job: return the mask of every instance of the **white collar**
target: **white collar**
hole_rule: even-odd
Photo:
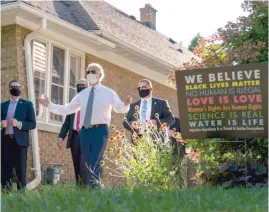
[[[142,103],[145,99],[148,103],[152,101],[152,94],[150,97],[146,99],[142,98],[141,97],[141,101]]]
[[[101,86],[102,88],[102,84],[100,82],[94,86],[92,86],[90,84],[89,89],[91,89],[93,87],[96,89],[100,88]]]
[[[20,98],[20,96],[18,96],[15,100],[15,102],[18,102]],[[10,102],[14,102],[13,101],[10,97]]]

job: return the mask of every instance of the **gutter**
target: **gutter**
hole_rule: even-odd
[[[33,104],[34,108],[36,108],[35,103],[34,83],[34,77],[32,67],[32,59],[31,42],[33,39],[34,35],[41,31],[45,30],[47,27],[47,21],[45,18],[41,19],[40,28],[34,31],[27,35],[24,41],[25,55],[26,70],[27,80],[28,94],[28,98]],[[40,184],[41,180],[41,170],[40,161],[39,146],[38,131],[36,127],[35,129],[30,132],[32,144],[33,162],[33,168],[35,177],[32,181],[27,184],[26,189],[31,190],[35,188]]]

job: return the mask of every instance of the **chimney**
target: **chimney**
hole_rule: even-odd
[[[157,10],[153,8],[150,4],[145,4],[145,7],[144,8],[140,8],[140,22],[141,22],[145,25],[149,27],[150,29],[155,30],[156,30],[156,14]]]

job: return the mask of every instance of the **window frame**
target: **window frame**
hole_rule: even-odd
[[[48,87],[47,74],[48,76],[47,72],[49,59],[49,42],[46,40],[40,38],[40,39],[33,38],[32,41],[32,42],[34,41],[42,43],[46,45],[46,56],[45,61],[46,59],[46,66],[45,77],[44,81],[45,79],[45,83],[44,90],[47,95],[47,90],[49,86]],[[41,117],[36,117],[37,121],[46,122],[47,122],[47,116],[46,118],[47,111],[46,113],[46,108],[43,108],[44,117],[40,118]],[[33,67],[33,46],[31,42],[31,52],[32,56],[31,60],[32,64],[32,69]],[[33,79],[35,78],[33,73]],[[31,71],[33,72],[33,70]],[[36,114],[36,111],[35,112]]]
[[[80,57],[81,61],[80,62],[80,70],[81,68],[82,62],[82,58],[79,54],[75,53],[71,50],[69,52],[69,61],[68,66],[69,64],[68,70],[69,70],[68,74],[68,78],[70,81],[70,70],[71,60],[71,56],[78,57]],[[70,88],[73,89],[73,88],[70,87],[70,84],[68,80],[67,87],[68,87],[67,98],[66,96],[68,102],[69,100],[69,102],[73,99],[69,99],[69,92]],[[78,76],[78,79],[80,79],[82,74],[86,74],[85,73],[82,69],[82,72],[76,73],[78,74],[77,78]],[[74,89],[77,90],[76,89],[76,85]]]
[[[69,88],[70,66],[70,61],[71,55],[73,55],[80,58],[80,69],[78,74],[78,78],[84,77],[85,71],[85,52],[79,50],[65,43],[61,43],[55,40],[40,35],[33,37],[32,41],[43,42],[46,46],[46,65],[45,82],[45,86],[44,90],[49,99],[51,98],[52,73],[53,55],[53,46],[57,47],[65,51],[64,74],[64,82],[63,89],[64,87],[63,96],[63,104],[67,104],[69,101]],[[46,107],[43,112],[44,112],[44,118],[37,118],[37,123],[40,130],[50,131],[54,132],[56,131],[55,127],[61,127],[62,122],[54,121],[50,119],[50,111]],[[64,122],[65,117],[63,117]],[[33,53],[33,48],[32,51]],[[31,59],[33,62],[32,58]]]

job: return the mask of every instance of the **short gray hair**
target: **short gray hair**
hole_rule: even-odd
[[[140,83],[141,82],[145,82],[150,88],[154,87],[152,85],[152,82],[150,80],[146,79],[142,79],[138,82]]]
[[[100,81],[102,81],[103,80],[105,75],[104,72],[104,71],[101,65],[96,63],[92,63],[88,65],[87,70],[87,71],[90,70],[99,70],[101,75],[100,77]]]

